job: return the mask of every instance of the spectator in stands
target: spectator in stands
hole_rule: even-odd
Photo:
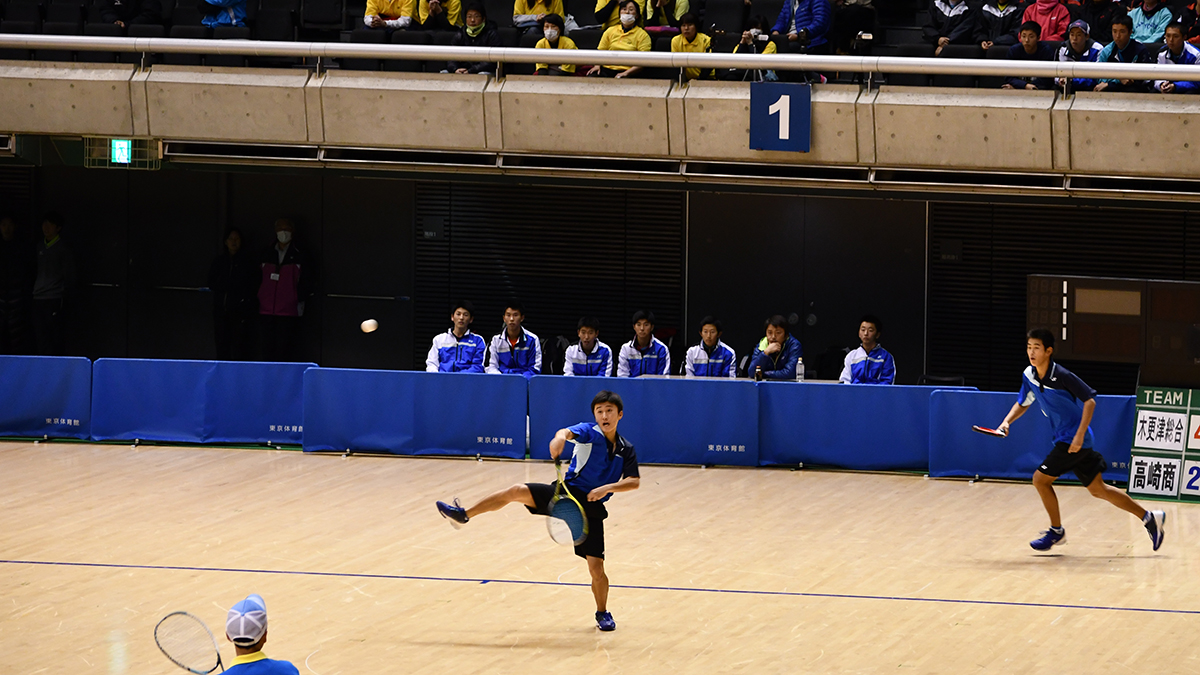
[[[416,9],[415,0],[368,0],[366,6],[363,22],[367,28],[394,30],[408,29],[413,26]]]
[[[1068,9],[1058,0],[1037,0],[1027,7],[1023,15],[1023,22],[1035,21],[1042,27],[1041,39],[1049,41],[1063,41],[1066,37],[1068,27],[1072,20]]]
[[[765,335],[753,352],[749,366],[749,374],[757,379],[757,372],[761,370],[762,378],[772,380],[794,380],[796,376],[796,366],[803,353],[801,344],[795,337],[790,335],[786,319],[779,314],[769,318],[765,323]]]
[[[1112,29],[1113,42],[1104,47],[1097,55],[1096,62],[1125,63],[1150,63],[1152,58],[1145,46],[1131,37],[1132,29],[1132,19],[1127,15],[1122,15],[1114,19]],[[1094,86],[1092,91],[1127,92],[1144,92],[1148,87],[1148,82],[1128,79],[1101,79]]]
[[[99,16],[101,22],[115,24],[123,28],[133,24],[147,24],[162,25],[162,9],[160,0],[99,0],[96,5]]]
[[[853,52],[855,41],[860,33],[874,31],[877,15],[872,0],[832,0],[833,11],[827,38],[831,45],[833,53],[842,54],[849,54]]]
[[[296,361],[300,359],[303,316],[307,299],[313,294],[316,284],[316,269],[305,252],[294,243],[295,225],[289,218],[279,218],[274,225],[276,242],[264,252],[259,264],[259,284],[257,296],[259,309],[260,345],[263,361]]]
[[[1143,44],[1159,43],[1163,41],[1166,27],[1174,18],[1172,11],[1165,2],[1157,0],[1143,0],[1128,13],[1133,23],[1132,39]]]
[[[737,364],[735,351],[719,339],[723,332],[721,322],[710,315],[702,319],[700,332],[702,342],[688,349],[685,359],[685,373],[687,377],[711,377],[732,378],[736,377]]]
[[[226,361],[248,360],[252,358],[250,351],[250,324],[256,309],[256,289],[259,273],[254,261],[243,249],[241,231],[237,228],[229,228],[223,241],[222,251],[213,261],[210,267],[208,284],[213,296],[213,311],[216,359]]]
[[[562,17],[556,14],[547,14],[544,19],[543,26],[544,37],[534,46],[538,49],[577,49],[575,42],[565,35],[564,22]],[[576,71],[576,66],[572,64],[556,64],[538,63],[534,74],[541,75],[574,75]]]
[[[859,335],[861,346],[848,354],[844,361],[844,367],[839,378],[840,383],[871,384],[895,384],[895,366],[893,357],[877,343],[882,333],[880,320],[872,315],[866,315],[860,320]]]
[[[639,377],[645,375],[669,375],[670,356],[666,345],[653,336],[655,318],[653,313],[645,310],[640,310],[633,315],[633,326],[635,338],[620,348],[617,377]]]
[[[650,33],[657,35],[665,35],[678,33],[681,29],[681,23],[685,15],[691,12],[689,0],[647,0],[646,5],[645,29]],[[694,12],[692,17],[696,18]]]
[[[600,321],[594,317],[584,317],[579,320],[577,328],[578,343],[569,346],[565,353],[564,376],[610,376],[612,369],[612,358],[611,349],[598,339]]]
[[[651,41],[647,32],[638,25],[640,18],[640,6],[636,0],[622,0],[620,7],[620,25],[609,28],[603,34],[598,47],[599,50],[625,51],[651,51]],[[587,72],[589,76],[599,75],[605,77],[621,78],[637,76],[642,70],[641,66],[595,65]]]
[[[1081,0],[1079,4],[1070,6],[1073,19],[1077,21],[1084,21],[1089,28],[1089,36],[1092,40],[1103,44],[1111,40],[1112,33],[1111,28],[1113,20],[1119,15],[1125,13],[1124,7],[1114,0]]]
[[[76,278],[75,260],[72,252],[63,241],[61,235],[65,221],[59,213],[51,212],[45,215],[42,222],[42,236],[36,246],[37,261],[36,275],[32,291],[33,326],[37,351],[40,355],[59,356],[65,355],[65,309],[70,295],[74,290]]]
[[[671,39],[671,52],[708,53],[712,52],[712,42],[708,35],[698,32],[698,19],[694,14],[688,13],[683,15],[679,22],[680,34]],[[703,71],[699,68],[684,68],[683,73],[684,79],[688,81],[696,79],[715,79],[715,71],[711,69]]]
[[[935,54],[939,55],[946,46],[952,44],[970,44],[974,42],[976,21],[974,12],[966,0],[936,0],[929,6],[930,22],[923,29],[924,40],[936,46]]]
[[[446,332],[435,336],[427,355],[426,372],[461,372],[484,373],[484,357],[487,347],[482,337],[469,331],[469,326],[473,321],[474,307],[470,302],[463,300],[453,305],[451,319],[453,326]]]
[[[247,0],[202,0],[198,5],[204,15],[202,19],[202,24],[210,28],[224,26],[245,27]]]
[[[1091,39],[1089,25],[1084,20],[1076,20],[1071,24],[1068,34],[1068,40],[1061,45],[1057,51],[1057,60],[1063,62],[1094,62],[1103,46]],[[1071,80],[1072,90],[1091,90],[1095,85],[1095,79],[1075,78]],[[1065,78],[1056,78],[1055,82],[1057,86],[1063,86]]]
[[[828,53],[827,35],[831,19],[831,10],[828,0],[786,0],[772,29],[772,35],[787,35],[787,51],[820,54]]]
[[[616,27],[620,27],[625,26],[620,18],[625,0],[597,0],[595,11],[595,20],[606,30]],[[638,17],[645,16],[645,4],[646,0],[638,0],[636,3],[638,7]]]
[[[1022,61],[1052,61],[1055,56],[1055,51],[1051,45],[1039,41],[1041,27],[1037,22],[1028,21],[1021,25],[1019,35],[1020,43],[1011,47],[1007,55],[1007,59]],[[1012,89],[1044,90],[1052,89],[1054,85],[1051,78],[1028,78],[1015,76],[1007,79],[1001,88]]]
[[[747,20],[740,42],[734,46],[732,53],[772,55],[777,53],[777,46],[770,38],[768,31],[770,24],[768,19],[762,15],[755,15]],[[721,74],[721,79],[731,81],[774,81],[778,79],[774,71],[734,69],[728,69]]]
[[[1018,34],[1022,23],[1022,10],[1018,0],[986,0],[976,14],[975,39],[985,51],[994,46],[1009,46],[1017,44],[1019,40]]]
[[[268,659],[262,650],[267,640],[268,628],[268,619],[264,600],[260,595],[252,594],[234,605],[227,614],[226,627],[226,638],[235,645],[235,658],[225,672],[231,675],[298,675],[298,670],[291,662]]]
[[[522,326],[525,315],[523,306],[513,300],[507,304],[503,318],[505,329],[493,337],[490,344],[488,361],[486,372],[494,374],[519,374],[528,379],[542,372],[542,348],[537,336]]]
[[[21,237],[13,217],[0,213],[0,354],[27,354],[30,350],[28,320],[30,300],[37,272],[37,257],[34,247]]]
[[[560,19],[566,15],[562,0],[515,0],[513,12],[513,26],[520,29],[541,28],[549,15],[557,15]]]
[[[454,46],[479,47],[500,47],[501,43],[496,24],[487,18],[484,7],[480,4],[469,4],[464,14],[465,25],[460,28],[450,44]],[[471,62],[448,61],[448,72],[460,74],[494,74],[498,68],[495,62]]]
[[[1200,49],[1184,40],[1184,29],[1182,23],[1176,22],[1168,25],[1165,31],[1164,45],[1158,54],[1157,61],[1160,64],[1196,65],[1200,59]],[[1200,91],[1200,83],[1192,81],[1176,81],[1160,80],[1154,82],[1154,89],[1162,93],[1194,94]]]
[[[461,5],[460,0],[417,0],[418,5],[418,17],[422,29],[440,31],[457,31],[461,24]]]

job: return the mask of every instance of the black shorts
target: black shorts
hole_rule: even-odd
[[[604,559],[604,531],[603,522],[607,515],[607,511],[603,503],[587,501],[585,493],[569,487],[570,492],[584,507],[584,512],[587,517],[588,533],[587,537],[581,545],[574,547],[575,554],[580,557],[593,557]],[[554,484],[532,483],[526,483],[535,503],[534,507],[525,507],[534,515],[547,515],[547,509],[550,501],[553,497],[555,489]]]
[[[1070,444],[1065,442],[1058,442],[1044,460],[1038,470],[1050,476],[1058,477],[1069,471],[1073,472],[1080,481],[1086,486],[1090,485],[1094,479],[1106,469],[1106,461],[1100,453],[1091,448],[1084,448],[1076,453],[1069,453]]]

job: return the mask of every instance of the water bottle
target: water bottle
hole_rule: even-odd
[[[756,366],[754,376],[754,380],[757,382],[761,382],[764,378],[761,366]]]
[[[802,357],[798,359],[796,367],[796,382],[803,382],[805,377],[805,370],[803,361]]]

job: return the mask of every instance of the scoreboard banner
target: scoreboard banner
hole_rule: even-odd
[[[1200,501],[1200,390],[1146,387],[1138,387],[1136,402],[1136,421],[1133,433],[1128,490],[1129,494],[1187,501]]]

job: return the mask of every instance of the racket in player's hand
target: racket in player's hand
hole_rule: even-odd
[[[173,663],[186,670],[197,675],[208,675],[219,668],[223,673],[224,669],[214,636],[205,624],[198,618],[186,612],[178,611],[167,615],[156,625],[154,633],[156,642],[159,648]]]
[[[579,546],[586,539],[588,532],[587,521],[583,507],[567,488],[564,479],[560,460],[555,460],[557,478],[554,494],[547,507],[547,529],[552,539],[558,544]]]
[[[1002,427],[996,429],[974,425],[973,424],[972,430],[976,432],[991,436],[1003,438],[1007,436],[1007,429]]]

